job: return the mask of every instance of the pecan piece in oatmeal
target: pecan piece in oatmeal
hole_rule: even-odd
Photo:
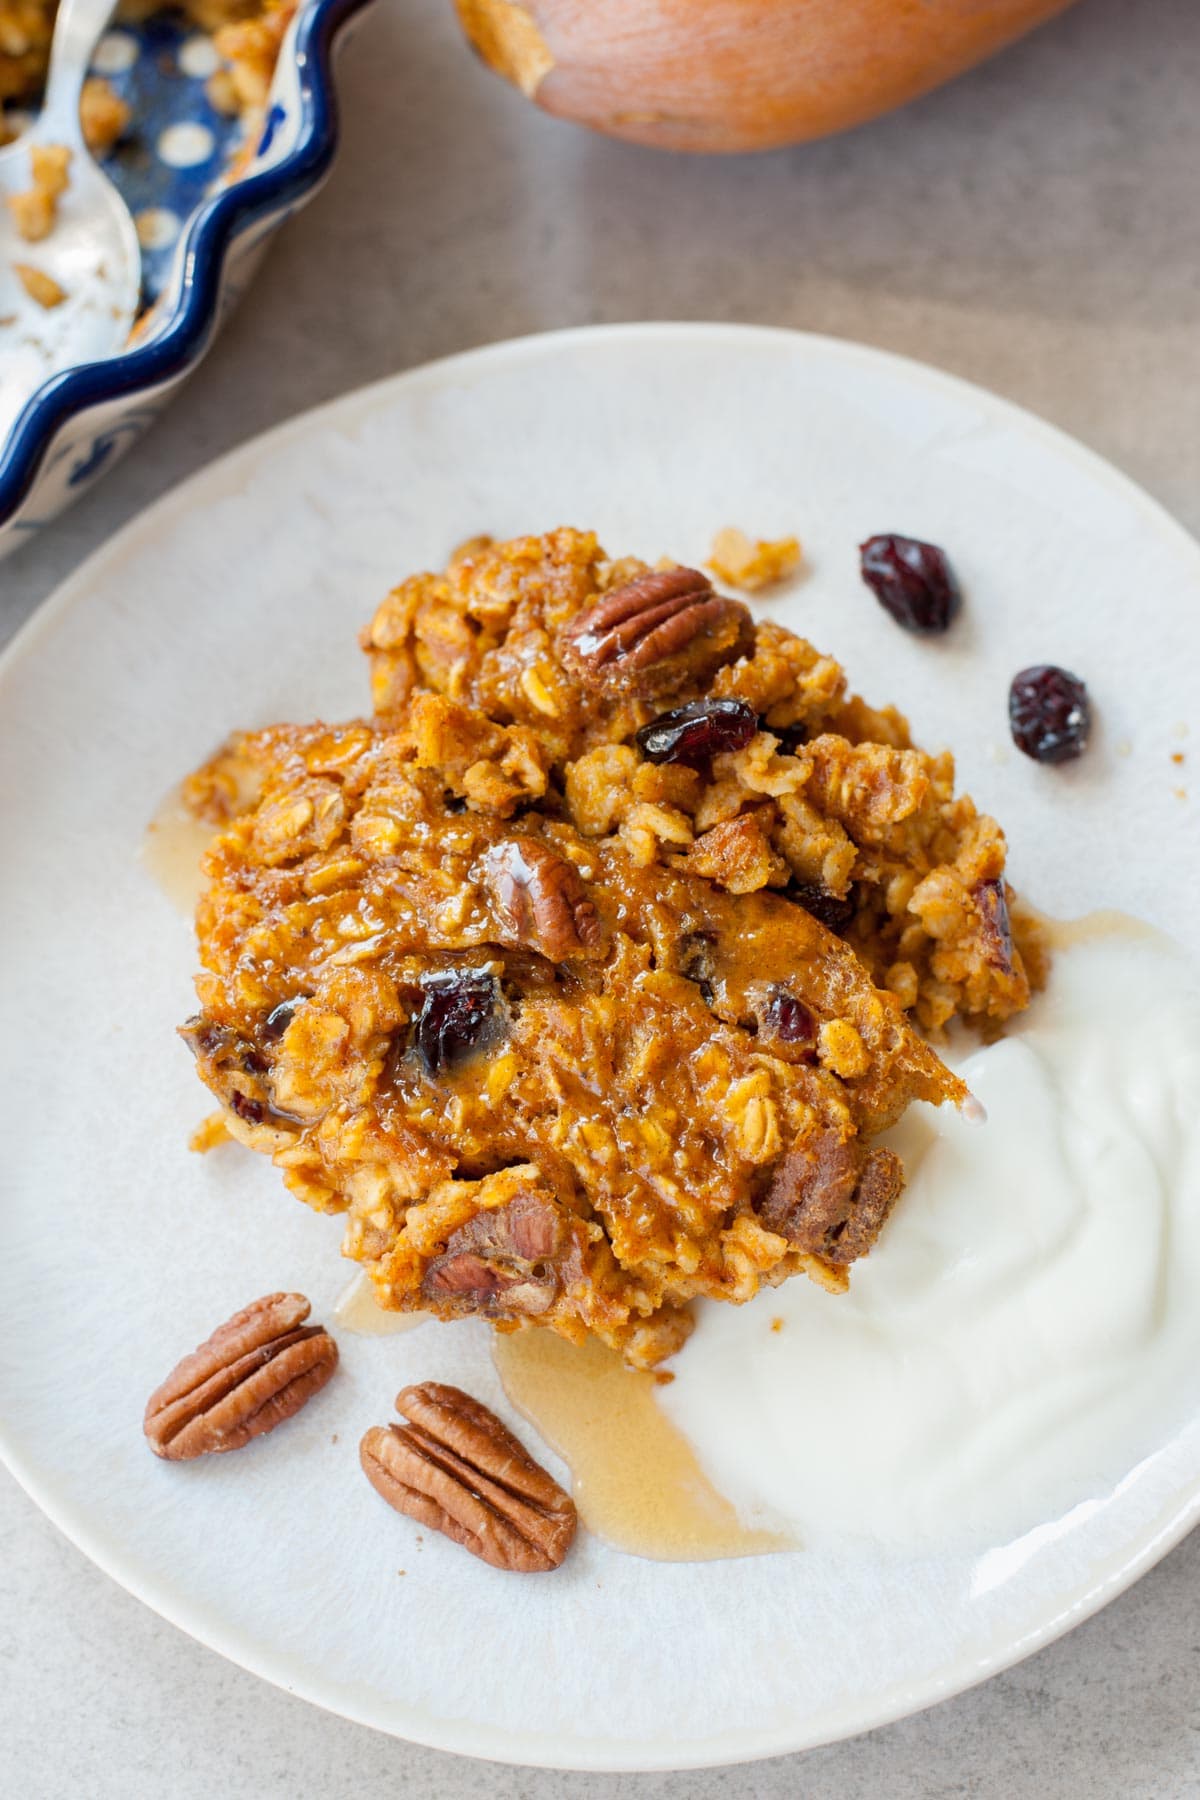
[[[915,1101],[963,1103],[967,1092],[917,1028],[935,1032],[956,1014],[994,1030],[1028,1001],[1032,938],[1026,914],[1012,906],[1010,967],[1000,968],[1004,835],[955,788],[952,758],[916,749],[900,714],[852,698],[837,662],[778,625],[757,624],[693,572],[608,557],[591,533],[563,531],[472,548],[440,574],[414,575],[388,595],[366,635],[378,714],[343,726],[281,726],[246,736],[193,786],[228,795],[199,908],[201,1075],[225,1103],[232,1133],[272,1155],[285,1181],[309,1206],[345,1216],[344,1253],[367,1267],[382,1306],[595,1337],[645,1367],[678,1349],[698,1296],[738,1302],[795,1274],[841,1290],[849,1261],[869,1248],[899,1188],[899,1165],[871,1145]],[[282,829],[302,800],[313,802],[304,829]],[[254,1127],[242,1116],[253,1103],[277,1109]]]
[[[1013,970],[1013,941],[1005,885],[1003,879],[991,879],[977,884],[972,893],[982,919],[981,940],[987,962],[994,968],[1010,975]]]
[[[603,941],[602,927],[595,907],[574,864],[543,841],[525,834],[496,844],[485,856],[486,879],[502,926],[514,942],[532,948],[553,962],[598,949]]]
[[[304,1325],[312,1308],[304,1295],[279,1293],[262,1297],[229,1319],[192,1353],[184,1357],[147,1403],[143,1429],[153,1451],[166,1460],[187,1460],[237,1449],[292,1417],[331,1377],[339,1360],[336,1345],[324,1327]]]
[[[438,1531],[494,1567],[511,1572],[545,1572],[560,1566],[575,1536],[578,1522],[574,1502],[489,1409],[456,1387],[428,1381],[405,1389],[397,1396],[396,1407],[408,1423],[369,1429],[360,1443],[360,1464],[374,1487],[393,1508]]]
[[[573,618],[563,638],[564,665],[586,683],[604,687],[654,691],[660,687],[703,679],[742,654],[752,642],[751,616],[741,603],[716,594],[706,576],[696,570],[680,567],[663,571],[650,571],[609,592]]]
[[[865,1157],[855,1143],[828,1133],[793,1150],[776,1165],[766,1186],[758,1211],[763,1226],[787,1239],[792,1248],[842,1265],[869,1251],[903,1185],[903,1170],[899,1159],[891,1150],[874,1150]]]
[[[448,1236],[444,1252],[429,1264],[422,1281],[422,1294],[428,1302],[452,1307],[457,1301],[467,1311],[539,1316],[552,1308],[562,1289],[583,1275],[587,1240],[576,1219],[559,1207],[548,1193],[526,1188],[504,1207],[482,1211]]]

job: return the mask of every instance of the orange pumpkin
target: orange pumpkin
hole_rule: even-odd
[[[641,144],[682,150],[717,152],[758,150],[821,137],[865,122],[946,82],[1069,5],[1072,0],[455,0],[464,29],[483,59],[548,112]]]

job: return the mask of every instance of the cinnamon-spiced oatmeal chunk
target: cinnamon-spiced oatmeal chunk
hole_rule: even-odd
[[[872,1143],[914,1100],[962,1102],[966,1091],[914,1028],[960,1014],[995,1023],[1026,1002],[1025,930],[1004,886],[1001,832],[953,789],[953,763],[912,746],[902,719],[849,698],[839,665],[777,626],[760,626],[692,569],[608,559],[591,535],[563,530],[544,537],[464,545],[442,576],[415,576],[388,596],[365,636],[378,715],[346,726],[284,726],[241,736],[190,783],[192,797],[223,829],[209,852],[199,918],[201,1011],[184,1032],[236,1138],[271,1155],[289,1186],[313,1207],[346,1215],[345,1252],[368,1267],[384,1306],[491,1318],[502,1330],[546,1325],[577,1341],[590,1332],[646,1365],[679,1348],[697,1295],[740,1301],[798,1271],[840,1290],[849,1263],[869,1250],[903,1184],[896,1156]]]

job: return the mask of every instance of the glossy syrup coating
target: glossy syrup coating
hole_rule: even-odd
[[[564,532],[473,551],[440,577],[419,577],[388,598],[368,633],[379,716],[344,726],[284,726],[237,739],[189,785],[193,802],[227,824],[210,852],[199,915],[201,1015],[184,1032],[237,1137],[272,1156],[291,1189],[317,1209],[346,1213],[345,1252],[368,1266],[383,1305],[596,1335],[644,1365],[670,1355],[689,1330],[694,1295],[740,1300],[799,1270],[837,1290],[881,1227],[902,1183],[897,1158],[870,1142],[915,1099],[961,1101],[963,1089],[913,1027],[922,1007],[996,1021],[1024,1003],[1029,991],[1018,942],[998,956],[1003,837],[952,789],[952,767],[909,747],[901,719],[846,698],[840,669],[803,642],[693,589],[634,667],[569,665],[562,637],[597,606],[626,618],[622,587],[644,580],[642,564],[610,562],[586,533]],[[636,734],[666,710],[701,700],[700,686],[767,723],[702,769],[645,760]],[[851,909],[839,937],[791,894],[805,880]],[[812,732],[795,753],[780,753],[770,716]],[[878,974],[900,960],[912,976],[907,998]],[[647,642],[652,625],[623,635],[622,654]]]

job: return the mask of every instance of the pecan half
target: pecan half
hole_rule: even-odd
[[[994,968],[1004,973],[1013,973],[1013,949],[1010,920],[1004,881],[1000,878],[979,882],[971,892],[981,918],[981,942],[986,960]]]
[[[305,1296],[278,1292],[260,1298],[221,1325],[204,1343],[180,1362],[147,1403],[143,1429],[153,1451],[167,1460],[184,1460],[236,1449],[293,1416],[331,1377],[339,1359],[336,1344],[323,1327],[302,1325],[312,1309]]]
[[[360,1443],[360,1461],[369,1481],[393,1508],[452,1539],[492,1566],[509,1571],[540,1572],[560,1566],[578,1527],[574,1502],[487,1407],[455,1387],[428,1381],[400,1392],[395,1407],[409,1423],[369,1429]]]
[[[847,1217],[828,1234],[820,1252],[827,1260],[840,1265],[847,1265],[869,1252],[904,1185],[903,1164],[892,1150],[878,1149],[866,1156]]]
[[[518,836],[495,845],[485,857],[486,879],[500,922],[516,943],[531,947],[555,963],[598,948],[604,936],[598,914],[574,865],[549,845],[531,836]]]
[[[863,1159],[855,1144],[830,1131],[792,1150],[775,1166],[757,1211],[764,1227],[785,1237],[794,1249],[846,1265],[870,1250],[904,1183],[901,1160],[890,1150],[876,1149]]]
[[[748,650],[753,634],[751,615],[741,603],[716,594],[706,576],[696,570],[682,567],[664,571],[651,571],[608,593],[570,621],[563,640],[563,662],[586,685],[650,693],[704,679]]]

